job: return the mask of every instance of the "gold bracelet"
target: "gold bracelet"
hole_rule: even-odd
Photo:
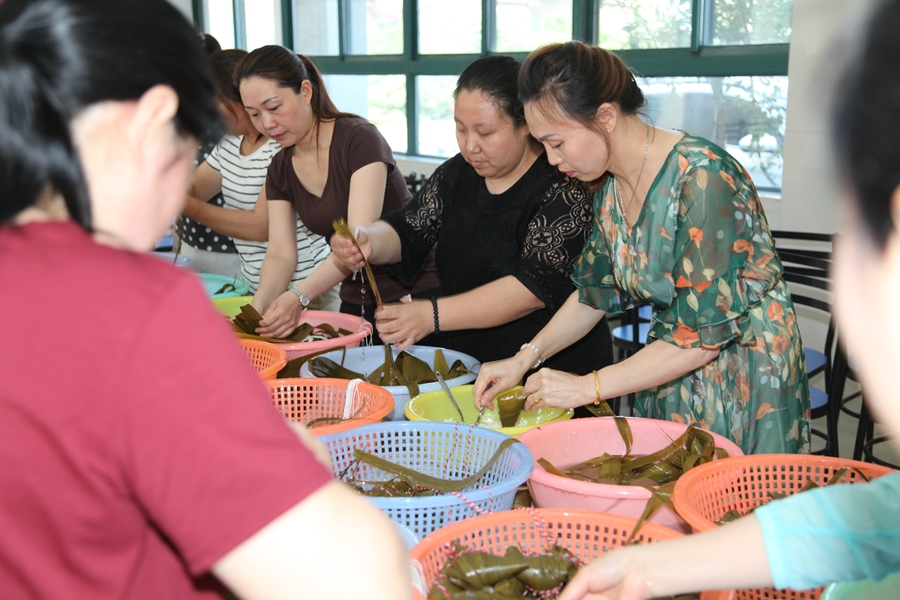
[[[594,370],[593,373],[595,385],[596,395],[596,400],[594,401],[594,405],[599,405],[601,402],[601,395],[598,371]]]

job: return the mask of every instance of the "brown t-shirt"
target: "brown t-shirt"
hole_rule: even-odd
[[[286,148],[275,156],[268,169],[266,184],[268,201],[290,201],[303,224],[315,233],[329,237],[333,234],[332,221],[342,217],[347,219],[351,176],[360,168],[376,162],[387,163],[388,173],[381,216],[399,209],[409,201],[411,195],[396,164],[389,146],[375,126],[360,117],[341,117],[335,121],[329,156],[327,180],[321,198],[308,192],[297,176],[292,163],[293,147]],[[432,254],[430,261],[410,285],[405,284],[383,266],[373,266],[377,284],[383,301],[395,301],[407,294],[419,292],[438,287],[439,279]],[[361,279],[358,275],[355,282],[351,276],[344,280],[340,294],[342,300],[355,304],[362,304]],[[367,285],[366,304],[375,304],[374,296]]]

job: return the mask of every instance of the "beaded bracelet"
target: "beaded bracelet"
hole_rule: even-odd
[[[527,348],[529,348],[537,354],[538,359],[531,368],[531,370],[537,369],[543,364],[545,360],[539,349],[535,345],[531,343],[524,343],[520,348],[520,350]]]
[[[431,300],[433,306],[434,322],[434,333],[439,335],[440,331],[440,326],[437,299],[436,297],[432,297]]]
[[[601,402],[601,395],[598,371],[594,370],[593,373],[595,385],[596,394],[596,398],[593,405],[599,405]]]

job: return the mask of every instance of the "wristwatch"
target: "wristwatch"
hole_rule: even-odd
[[[306,309],[309,305],[311,301],[309,297],[305,293],[291,285],[287,290],[296,295],[300,303],[301,309]]]

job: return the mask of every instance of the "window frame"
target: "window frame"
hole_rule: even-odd
[[[418,52],[418,0],[403,0],[403,53],[396,55],[361,55],[348,53],[344,30],[345,0],[338,0],[340,54],[329,56],[310,56],[322,73],[330,75],[406,75],[407,156],[418,156],[419,141],[416,123],[418,111],[416,76],[429,75],[459,75],[474,59],[493,54],[508,54],[522,61],[528,52],[510,53],[495,52],[496,32],[494,18],[496,14],[496,0],[482,0],[482,41],[480,54],[457,54],[423,55]],[[703,39],[710,37],[708,16],[716,0],[692,0],[691,46],[687,48],[622,50],[615,51],[636,74],[642,77],[717,77],[740,76],[787,76],[790,44],[720,45],[704,45]],[[601,0],[572,0],[572,39],[596,44],[598,37],[597,27]],[[281,0],[282,44],[293,49],[293,0]],[[244,0],[232,0],[235,14],[235,40],[238,47],[246,47]],[[206,0],[192,0],[195,24],[206,24]]]

